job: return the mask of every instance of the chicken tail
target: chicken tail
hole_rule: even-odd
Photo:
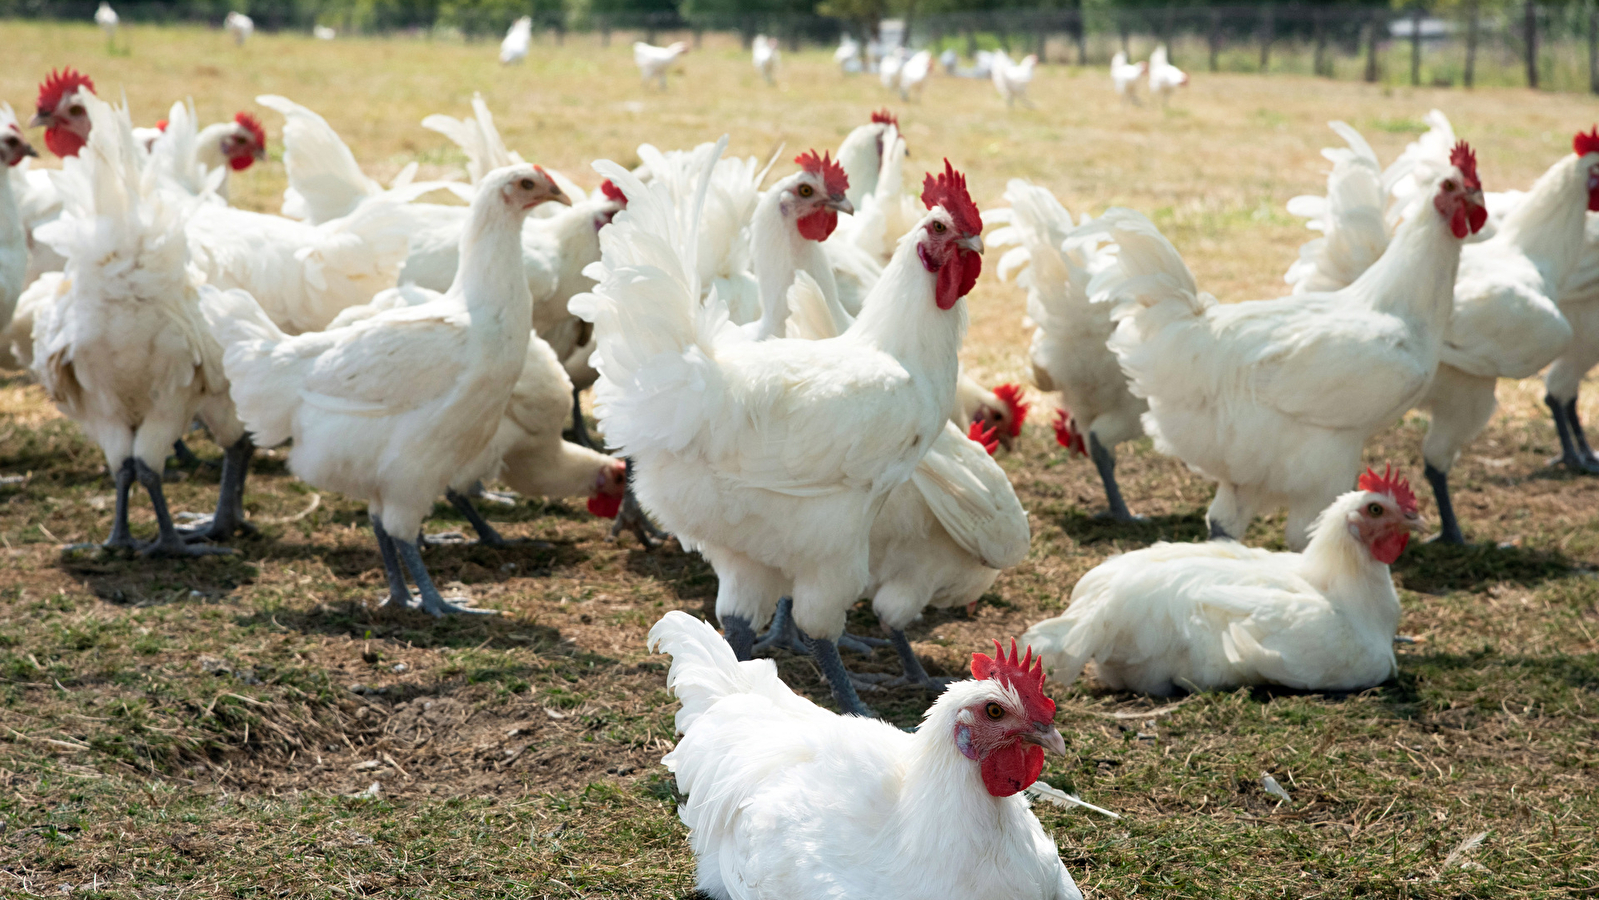
[[[223,291],[204,284],[199,290],[200,309],[212,334],[223,348],[223,369],[230,381],[230,391],[240,420],[244,422],[257,446],[268,447],[283,443],[292,436],[293,415],[298,405],[300,376],[294,370],[306,364],[299,356],[274,354],[276,346],[288,338],[272,321],[249,293],[238,289]]]
[[[1035,624],[1025,632],[1019,643],[1024,647],[1029,647],[1042,662],[1044,670],[1052,680],[1064,685],[1070,685],[1079,677],[1094,651],[1095,643],[1087,639],[1085,632],[1093,628],[1095,623],[1082,621],[1070,612]]]
[[[472,185],[477,186],[484,176],[495,169],[523,162],[519,155],[508,150],[495,125],[493,117],[480,93],[474,93],[472,104],[474,116],[469,119],[458,119],[440,114],[431,115],[422,120],[422,126],[441,134],[456,144],[468,157],[467,169]],[[525,17],[516,23],[519,30],[526,21]]]
[[[284,162],[289,182],[282,209],[284,216],[319,224],[348,215],[367,197],[382,193],[382,187],[363,173],[349,148],[324,118],[311,110],[278,95],[260,95],[255,102],[281,113],[286,119],[283,132]]]
[[[1327,179],[1327,196],[1304,195],[1291,198],[1286,207],[1291,214],[1309,219],[1307,227],[1324,235],[1301,246],[1298,260],[1291,265],[1284,277],[1296,294],[1337,291],[1351,284],[1385,252],[1390,236],[1384,217],[1385,196],[1382,172],[1372,148],[1357,131],[1345,123],[1336,120],[1328,125],[1347,142],[1348,148],[1325,148],[1321,154],[1335,164]]]
[[[1143,214],[1125,208],[1112,208],[1099,218],[1083,224],[1067,237],[1067,246],[1097,245],[1109,239],[1117,245],[1117,260],[1093,276],[1086,288],[1091,301],[1118,303],[1116,317],[1142,316],[1141,311],[1163,307],[1161,318],[1179,315],[1201,315],[1216,302],[1214,298],[1198,291],[1194,276],[1175,248]]]
[[[672,610],[656,623],[649,632],[648,643],[651,650],[671,655],[672,661],[666,685],[679,699],[681,707],[674,720],[678,733],[685,733],[694,722],[723,698],[738,694],[756,694],[779,702],[792,697],[792,692],[779,680],[774,663],[769,660],[738,661],[726,640],[708,623],[679,610]]]
[[[1004,196],[1011,206],[984,212],[985,223],[1000,225],[986,240],[991,246],[1011,248],[1001,258],[997,271],[1003,281],[1015,276],[1018,284],[1028,290],[1028,317],[1051,333],[1064,333],[1077,328],[1078,312],[1088,303],[1088,287],[1093,274],[1108,267],[1115,259],[1116,247],[1099,239],[1068,241],[1076,226],[1070,213],[1046,187],[1034,185],[1023,179],[1011,179]]]

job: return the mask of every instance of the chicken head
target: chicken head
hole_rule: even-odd
[[[804,238],[814,241],[826,240],[836,227],[838,212],[853,213],[855,209],[845,195],[849,186],[849,180],[842,167],[825,152],[819,158],[813,149],[796,157],[795,161],[803,170],[773,188],[783,190],[781,208],[785,216],[795,219],[798,230]]]
[[[1452,233],[1460,240],[1479,231],[1488,219],[1481,183],[1477,175],[1475,154],[1464,141],[1459,141],[1451,151],[1450,162],[1458,172],[1445,177],[1439,184],[1439,189],[1434,201],[1435,208],[1450,221]]]
[[[1374,559],[1389,566],[1397,560],[1407,545],[1411,534],[1425,530],[1425,524],[1419,514],[1415,497],[1407,480],[1393,475],[1391,466],[1386,466],[1383,474],[1379,475],[1369,468],[1358,478],[1358,488],[1367,493],[1347,514],[1347,526],[1351,535],[1369,550]]]
[[[37,153],[23,135],[15,120],[11,118],[9,107],[5,109],[4,127],[0,129],[0,164],[9,167],[15,166],[28,157],[37,157]]]
[[[984,430],[994,430],[998,444],[1008,451],[1012,448],[1015,439],[1020,435],[1030,404],[1024,401],[1021,386],[1013,383],[997,385],[992,392],[1002,405],[997,407],[985,401],[973,414],[972,424],[980,423]]]
[[[29,127],[45,126],[45,144],[58,157],[76,156],[87,141],[91,126],[87,110],[80,96],[80,92],[95,93],[94,84],[89,77],[69,67],[59,71],[53,70],[48,78],[40,84],[35,116]]]
[[[1578,132],[1575,136],[1573,144],[1574,152],[1580,157],[1595,157],[1588,161],[1587,175],[1588,211],[1599,211],[1599,125],[1589,132]]]
[[[602,467],[596,475],[594,483],[594,491],[587,503],[587,508],[592,514],[604,518],[615,518],[622,504],[627,485],[627,467],[625,462],[617,460]]]
[[[965,178],[945,159],[945,172],[937,176],[930,173],[925,178],[922,200],[931,213],[924,221],[922,234],[918,244],[918,254],[925,268],[937,274],[935,301],[940,309],[948,310],[972,289],[981,271],[982,225],[980,213],[967,192]]]
[[[220,149],[232,170],[241,171],[249,168],[255,161],[266,159],[266,135],[264,129],[258,119],[249,113],[240,111],[234,118],[234,126],[222,137]]]
[[[540,204],[553,201],[569,206],[573,203],[542,167],[535,165],[520,165],[499,170],[489,176],[502,175],[500,189],[507,205],[516,210],[529,210]]]
[[[601,193],[608,201],[595,216],[595,227],[596,231],[611,223],[617,213],[626,208],[628,200],[621,189],[616,186],[612,180],[607,179],[602,182],[599,189]]]
[[[1065,755],[1065,741],[1053,724],[1056,704],[1043,693],[1044,674],[1041,660],[1035,660],[1030,647],[1025,658],[1018,659],[1014,638],[1008,655],[995,640],[996,656],[973,653],[971,675],[987,689],[974,693],[956,716],[953,738],[959,752],[979,764],[984,786],[992,796],[1003,797],[1018,793],[1036,781],[1043,768],[1045,750]]]

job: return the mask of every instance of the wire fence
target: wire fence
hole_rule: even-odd
[[[1435,86],[1528,86],[1550,90],[1599,92],[1599,1],[1482,9],[1470,1],[1443,13],[1364,6],[1280,5],[1010,10],[927,16],[896,24],[909,45],[973,56],[981,49],[1003,48],[1015,54],[1036,53],[1042,62],[1103,67],[1118,49],[1140,59],[1158,43],[1168,44],[1172,63],[1191,71],[1311,74],[1347,80]],[[746,46],[756,33],[776,35],[795,51],[805,45],[834,45],[846,32],[864,40],[860,27],[823,16],[743,15],[686,18],[674,12],[574,15],[547,0],[439,4],[436,0],[252,0],[246,9],[263,31],[310,30],[317,24],[332,25],[345,32],[376,34],[448,32],[472,40],[499,36],[517,16],[532,15],[539,38],[559,43],[572,31],[594,34],[605,45],[616,35],[656,42],[686,38],[697,45],[707,31],[740,33]],[[235,0],[180,0],[119,5],[123,21],[147,23],[199,22],[219,27],[228,10],[246,5]],[[90,21],[99,0],[0,0],[0,18]]]

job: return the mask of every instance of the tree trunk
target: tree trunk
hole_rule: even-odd
[[[1040,63],[1046,62],[1047,52],[1047,38],[1048,34],[1047,29],[1040,22],[1036,27],[1036,48],[1034,52]]]
[[[1325,59],[1326,41],[1324,22],[1324,11],[1318,6],[1313,13],[1313,37],[1315,45],[1313,67],[1313,74],[1317,76],[1327,76]]]
[[[1588,60],[1590,72],[1590,91],[1599,95],[1599,10],[1591,1],[1588,10]]]
[[[1529,0],[1524,7],[1525,13],[1524,26],[1525,34],[1527,82],[1529,88],[1536,90],[1539,86],[1537,35],[1537,9],[1535,3]]]
[[[975,35],[975,29],[969,26],[965,32],[967,47],[966,55],[968,59],[975,59],[978,49],[978,44]]]
[[[1273,7],[1268,4],[1262,8],[1260,71],[1265,74],[1269,69],[1270,48],[1273,41],[1274,24]]]
[[[1479,30],[1479,10],[1477,0],[1472,0],[1467,5],[1468,23],[1466,46],[1466,57],[1463,81],[1466,88],[1472,88],[1474,84],[1474,72]]]
[[[1381,12],[1373,12],[1368,25],[1368,41],[1366,70],[1364,80],[1369,83],[1377,82],[1379,73],[1378,62],[1378,43],[1380,39],[1380,32],[1384,25],[1384,17]]]
[[[1219,71],[1219,62],[1218,58],[1221,42],[1220,15],[1219,11],[1212,9],[1209,36],[1209,71],[1214,72]]]
[[[1422,11],[1420,7],[1415,7],[1412,12],[1411,19],[1411,86],[1419,86],[1420,82],[1421,47],[1421,33]]]
[[[611,40],[611,31],[609,19],[602,17],[600,21],[601,47],[609,47]]]
[[[1076,15],[1076,19],[1074,31],[1078,50],[1078,66],[1087,66],[1086,37],[1086,29],[1082,14],[1080,11]]]

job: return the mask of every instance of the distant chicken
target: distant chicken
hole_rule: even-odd
[[[235,10],[228,13],[224,21],[224,30],[233,38],[236,45],[242,47],[253,33],[255,28],[253,20],[247,15]]]
[[[1030,656],[972,654],[972,679],[952,684],[930,707],[914,734],[877,721],[832,714],[787,689],[770,659],[739,662],[710,625],[674,609],[650,629],[650,648],[673,656],[667,682],[682,704],[675,721],[682,738],[663,760],[686,799],[678,810],[698,864],[697,889],[716,900],[833,900],[845,897],[884,900],[1001,897],[1011,900],[1081,900],[1082,895],[1021,792],[1039,779],[1046,751],[1065,755],[1065,742],[1054,726],[1055,704],[1042,691],[1044,676]]]
[[[1473,153],[1462,143],[1451,153],[1451,165],[1429,180],[1381,258],[1355,282],[1337,292],[1301,294],[1274,300],[1225,304],[1198,290],[1191,272],[1168,241],[1141,214],[1116,208],[1078,230],[1079,236],[1097,234],[1118,244],[1117,260],[1089,282],[1089,296],[1097,302],[1122,302],[1110,344],[1131,384],[1132,393],[1150,402],[1142,422],[1158,448],[1219,483],[1207,516],[1212,536],[1239,539],[1258,510],[1282,504],[1289,506],[1285,537],[1291,549],[1305,548],[1312,522],[1358,471],[1363,445],[1372,435],[1392,424],[1425,395],[1437,369],[1451,315],[1454,278],[1463,242],[1486,217]]]
[[[9,104],[0,104],[0,166],[4,167],[0,174],[0,334],[9,326],[18,299],[24,287],[28,264],[28,235],[19,200],[26,187],[25,177],[18,167],[24,160],[38,155],[26,139]],[[11,359],[6,340],[0,338],[0,368],[12,368],[16,363]]]
[[[1026,94],[1027,88],[1032,80],[1038,59],[1036,55],[1029,55],[1017,63],[1013,63],[1003,51],[999,51],[993,60],[991,74],[993,82],[1002,99],[1006,101],[1007,107],[1013,107],[1018,99],[1024,106],[1033,107]]]
[[[192,102],[176,104],[155,134],[139,135],[144,129],[135,129],[135,137],[151,153],[152,163],[161,173],[196,196],[209,192],[225,201],[228,196],[228,173],[247,170],[256,162],[267,158],[267,145],[265,132],[259,120],[249,113],[238,112],[233,121],[213,124],[197,132],[189,127],[171,130],[170,123],[181,114],[190,124],[196,121]],[[221,176],[214,185],[205,180],[214,172]]]
[[[764,35],[757,35],[752,43],[753,64],[756,70],[769,85],[775,85],[775,77],[780,55],[777,38],[770,38]]]
[[[318,24],[313,26],[313,37],[318,40],[329,41],[334,40],[337,35],[336,29],[324,25]]]
[[[119,27],[120,20],[118,15],[109,3],[102,0],[94,15],[94,20],[97,25],[106,35],[108,48],[114,47],[115,38]]]
[[[1187,86],[1190,78],[1185,72],[1169,63],[1166,45],[1162,44],[1156,47],[1148,62],[1149,91],[1152,97],[1158,97],[1164,107],[1170,97],[1178,88]]]
[[[502,65],[518,62],[525,58],[529,51],[532,27],[532,19],[528,16],[522,16],[513,23],[502,41],[500,48],[499,59]]]
[[[845,613],[868,584],[871,515],[892,488],[909,477],[941,431],[953,401],[965,310],[961,301],[980,273],[981,223],[960,176],[950,167],[923,192],[930,211],[905,240],[852,326],[834,340],[752,340],[714,305],[703,305],[696,275],[694,231],[702,213],[698,204],[673,205],[665,186],[647,186],[621,167],[603,161],[595,166],[629,196],[629,209],[601,233],[602,261],[590,268],[599,285],[571,302],[573,311],[596,325],[596,408],[608,439],[633,461],[634,489],[647,511],[715,567],[720,582],[717,607],[730,642],[747,657],[756,626],[768,620],[779,597],[793,597],[795,621],[806,634],[838,701],[847,711],[865,711],[833,644],[844,630]],[[709,180],[714,158],[700,177]]]
[[[634,60],[643,81],[647,87],[652,81],[657,81],[662,91],[667,90],[667,74],[672,66],[682,54],[689,52],[689,44],[680,41],[663,48],[643,42],[635,42],[633,46]]]
[[[862,53],[860,43],[846,31],[841,37],[839,47],[834,51],[833,60],[845,74],[859,73],[863,69],[861,57]]]
[[[1160,543],[1110,558],[1078,581],[1065,614],[1033,625],[1021,641],[1040,657],[1051,679],[1069,686],[1091,662],[1098,681],[1108,688],[1165,696],[1178,692],[1229,690],[1243,685],[1274,684],[1303,690],[1354,691],[1380,684],[1398,673],[1392,645],[1402,610],[1388,569],[1423,525],[1408,483],[1387,471],[1381,476],[1368,469],[1354,490],[1337,497],[1315,521],[1308,547],[1301,553],[1256,550],[1228,540],[1191,544]]]
[[[909,56],[908,51],[903,47],[896,47],[883,53],[876,67],[879,76],[880,82],[885,89],[896,91],[899,87],[899,73]]]
[[[932,53],[925,49],[912,54],[901,66],[898,72],[897,85],[902,100],[909,101],[914,98],[919,101],[932,67]]]
[[[61,218],[40,228],[37,236],[66,258],[65,273],[48,275],[30,288],[31,335],[26,352],[34,374],[52,400],[101,447],[116,484],[114,523],[105,547],[165,556],[192,556],[232,552],[212,546],[191,546],[175,526],[162,492],[162,473],[168,452],[197,416],[225,446],[242,439],[242,426],[234,415],[217,345],[209,338],[197,304],[197,278],[189,267],[184,224],[198,201],[174,191],[164,191],[145,175],[126,109],[114,109],[86,91],[76,99],[93,128],[79,158],[68,159],[55,179],[65,205]],[[149,493],[159,530],[157,541],[143,545],[133,539],[128,526],[128,495],[135,480]]]
[[[1071,215],[1045,187],[1014,178],[1008,183],[1005,198],[1012,206],[984,212],[985,224],[1002,226],[988,236],[992,246],[1013,246],[997,264],[1001,280],[1020,270],[1016,282],[1027,290],[1027,320],[1035,327],[1030,351],[1035,385],[1043,392],[1058,392],[1063,406],[1055,424],[1059,444],[1091,458],[1101,478],[1112,517],[1120,521],[1132,520],[1115,478],[1115,446],[1142,436],[1141,418],[1149,404],[1133,394],[1116,357],[1106,345],[1117,327],[1110,304],[1089,303],[1089,280],[1115,262],[1114,248],[1095,247],[1092,243],[1067,241],[1075,226]]]
[[[1137,92],[1138,84],[1148,72],[1148,62],[1130,63],[1126,51],[1117,51],[1111,62],[1110,73],[1116,92],[1124,101],[1137,105],[1139,101]]]
[[[201,300],[208,325],[225,348],[224,360],[240,415],[260,444],[270,447],[292,439],[289,468],[308,484],[366,499],[390,586],[387,604],[411,608],[414,602],[403,573],[408,571],[420,594],[420,608],[434,615],[485,611],[445,600],[433,584],[414,542],[424,517],[457,475],[477,462],[497,432],[526,358],[532,323],[531,297],[519,266],[522,221],[533,207],[560,191],[538,168],[524,164],[497,170],[485,178],[472,205],[472,219],[462,236],[462,266],[449,291],[426,303],[387,310],[343,328],[290,337],[277,327],[245,292],[207,289]]]
[[[1513,209],[1505,212],[1489,238],[1465,244],[1453,288],[1454,303],[1436,377],[1418,405],[1432,417],[1423,449],[1427,477],[1438,503],[1443,542],[1464,542],[1449,494],[1448,475],[1462,448],[1484,430],[1496,406],[1495,389],[1499,378],[1528,378],[1562,356],[1573,341],[1573,330],[1558,306],[1562,287],[1583,255],[1586,211],[1599,208],[1599,131],[1574,137],[1573,152],[1554,164]],[[1364,252],[1338,257],[1335,238],[1364,247],[1379,247],[1388,239],[1385,223],[1373,213],[1369,196],[1370,173],[1375,165],[1368,149],[1351,141],[1358,162],[1350,161],[1351,180],[1364,189],[1360,202],[1343,202],[1355,193],[1330,180],[1326,216],[1330,237],[1291,274],[1313,284],[1335,283],[1357,269]],[[1447,119],[1435,111],[1428,119],[1433,129],[1414,144],[1381,178],[1396,193],[1390,210],[1414,207],[1426,184],[1449,165],[1448,148],[1455,138]],[[1480,226],[1485,212],[1471,223]]]

